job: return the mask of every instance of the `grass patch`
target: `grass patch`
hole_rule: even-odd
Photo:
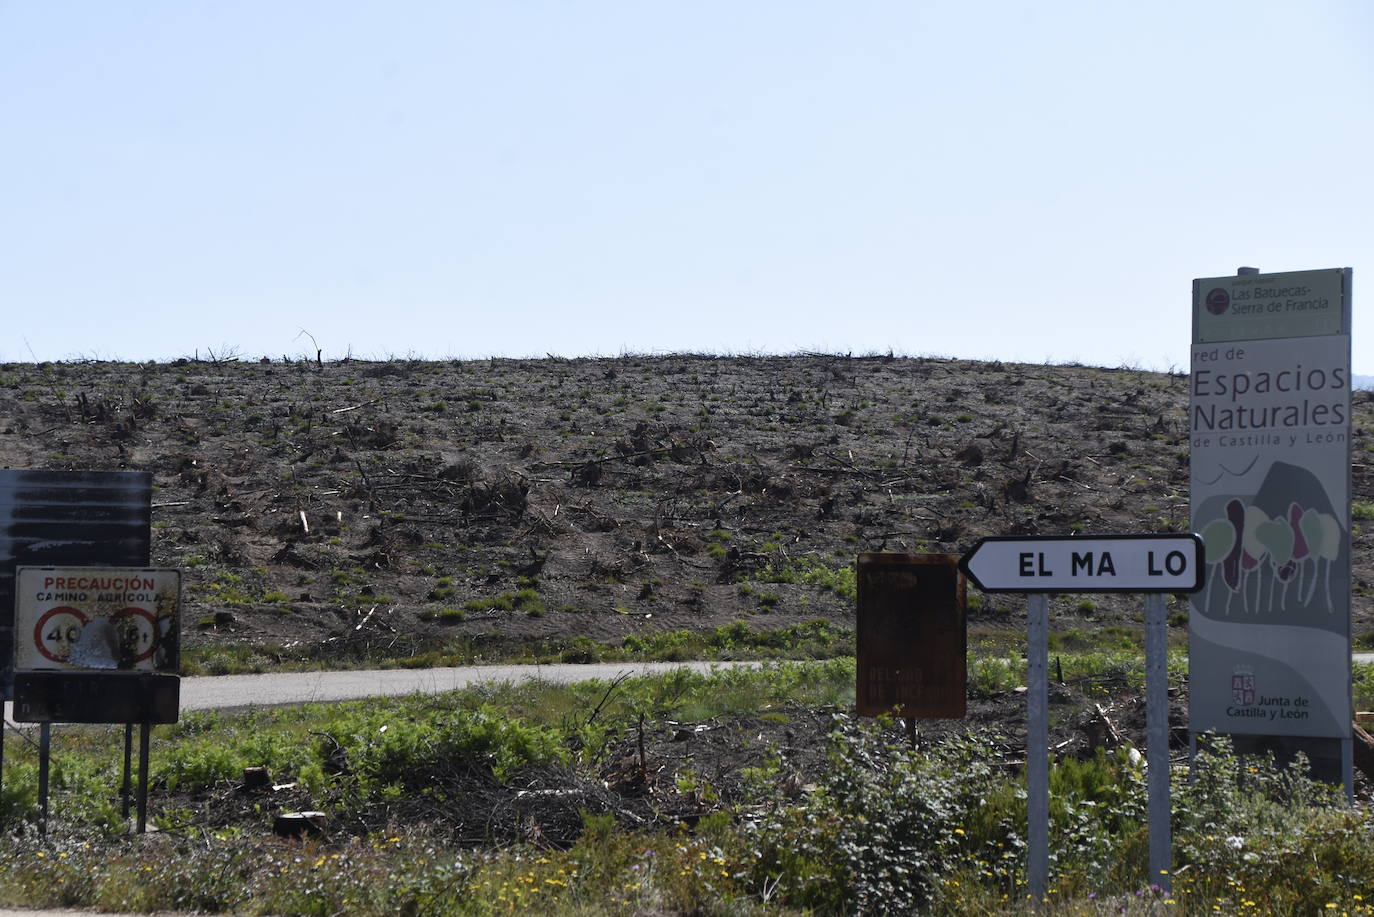
[[[282,655],[267,647],[257,647],[246,644],[216,644],[182,649],[181,674],[187,676],[242,674],[255,674],[281,669]],[[213,626],[214,620],[212,616],[209,621]]]
[[[463,604],[463,609],[469,612],[479,613],[497,611],[521,611],[536,616],[543,613],[546,609],[535,588],[523,588],[517,591],[494,596],[471,600]]]
[[[31,830],[37,776],[32,748],[20,743],[8,757],[0,813],[0,904],[231,913],[487,915],[491,914],[810,913],[1026,914],[1024,777],[1006,764],[1005,738],[976,731],[910,749],[892,722],[851,720],[836,705],[852,703],[853,665],[840,660],[703,674],[687,672],[618,682],[497,684],[444,695],[309,706],[243,714],[203,713],[155,730],[153,821],[161,827],[155,855],[123,835],[110,792],[117,779],[118,727],[65,728],[54,762],[55,825],[46,838]],[[1221,740],[1200,755],[1191,774],[1174,773],[1175,890],[1167,907],[1145,874],[1146,772],[1124,754],[1062,760],[1051,767],[1052,914],[1366,913],[1374,864],[1374,812],[1345,806],[1336,791],[1265,759],[1238,759]],[[464,843],[461,832],[432,817],[472,801],[477,788],[494,800],[515,798],[541,774],[600,775],[609,743],[634,737],[637,722],[724,724],[735,716],[789,723],[779,708],[833,710],[827,757],[808,791],[789,786],[784,748],[759,746],[736,794],[722,797],[692,761],[660,776],[656,798],[713,799],[688,826],[622,821],[612,809],[584,806],[569,844]],[[221,790],[250,764],[296,780],[336,826],[326,840],[286,843],[210,817],[229,802],[252,812],[252,799]],[[178,809],[159,806],[175,789]]]
[[[468,613],[465,609],[451,608],[444,608],[436,610],[423,610],[417,615],[421,620],[443,624],[458,624],[468,619]]]
[[[756,630],[746,622],[739,621],[704,632],[679,630],[625,637],[619,647],[625,658],[658,661],[679,661],[690,659],[812,658],[820,659],[853,654],[854,636],[852,629],[838,627],[820,618],[798,625],[769,630]]]
[[[856,575],[853,566],[832,566],[814,556],[805,555],[790,558],[780,563],[771,562],[752,576],[753,580],[770,583],[805,585],[832,592],[841,599],[852,603],[857,598]]]

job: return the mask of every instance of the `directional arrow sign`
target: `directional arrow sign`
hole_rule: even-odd
[[[960,559],[959,568],[984,592],[1057,593],[1089,592],[1188,593],[1202,588],[1205,554],[1201,538],[1195,534],[1143,534],[1139,535],[990,537],[981,540]]]

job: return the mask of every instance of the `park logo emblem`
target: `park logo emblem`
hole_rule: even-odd
[[[1205,299],[1205,303],[1208,311],[1214,315],[1219,316],[1224,314],[1230,305],[1230,296],[1229,291],[1222,287],[1212,288],[1207,295]]]

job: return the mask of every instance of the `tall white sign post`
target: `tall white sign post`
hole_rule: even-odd
[[[1315,762],[1325,747],[1338,752],[1347,793],[1353,790],[1350,630],[1351,269],[1262,274],[1243,268],[1240,275],[1194,280],[1190,394],[1191,498],[1192,528],[1204,537],[1208,585],[1194,596],[1190,618],[1190,730],[1282,741],[1306,749]]]
[[[983,591],[1028,593],[1027,863],[1027,889],[1038,906],[1045,902],[1048,879],[1048,593],[1128,592],[1145,594],[1149,871],[1152,884],[1171,891],[1171,843],[1168,741],[1167,628],[1164,594],[1193,592],[1202,586],[1203,545],[1195,534],[1145,534],[1141,535],[992,537],[983,539],[961,558],[960,569]]]

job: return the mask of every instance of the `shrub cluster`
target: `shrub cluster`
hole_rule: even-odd
[[[53,781],[63,815],[47,838],[33,830],[34,773],[25,748],[7,757],[0,818],[0,903],[244,913],[466,914],[1022,914],[1026,913],[1026,803],[1021,749],[1011,738],[992,732],[956,734],[913,748],[891,722],[854,720],[833,708],[826,766],[801,785],[780,749],[761,749],[757,765],[744,768],[745,795],[721,798],[692,770],[662,775],[655,799],[664,817],[672,788],[707,803],[692,819],[626,817],[614,807],[571,814],[575,830],[563,840],[529,838],[517,844],[463,843],[436,819],[400,829],[423,805],[435,812],[458,805],[474,774],[488,787],[527,788],[532,775],[557,769],[595,785],[609,742],[645,717],[684,723],[731,716],[774,717],[778,700],[824,706],[853,686],[852,660],[703,675],[687,672],[608,685],[491,686],[438,698],[413,698],[244,715],[199,714],[159,733],[157,785],[224,801],[244,766],[263,764],[296,778],[339,827],[326,840],[284,841],[206,820],[204,811],[154,809],[160,835],[125,837],[96,749],[65,750],[54,758]],[[1051,895],[1055,914],[1370,914],[1374,896],[1374,815],[1305,776],[1305,765],[1238,757],[1220,739],[1173,775],[1174,895],[1167,905],[1147,874],[1146,774],[1137,756],[1099,753],[1088,760],[1063,759],[1051,768]]]

